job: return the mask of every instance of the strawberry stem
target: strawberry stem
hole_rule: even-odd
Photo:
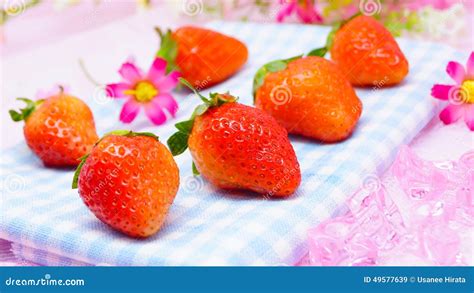
[[[202,96],[187,80],[183,78],[179,78],[180,82],[194,92],[203,102],[203,104],[198,105],[193,112],[190,119],[174,124],[178,131],[171,136],[167,141],[168,146],[173,156],[181,155],[188,147],[188,140],[194,125],[195,118],[204,114],[209,108],[214,107],[218,107],[226,103],[231,103],[236,102],[237,98],[234,97],[229,94],[223,94],[211,93],[209,98]]]
[[[180,77],[177,79],[181,82],[180,83],[187,87],[192,91],[206,104],[210,104],[211,102],[211,101],[200,94],[197,89],[196,89],[185,79],[181,77]]]
[[[157,51],[156,56],[165,59],[167,62],[167,73],[168,73],[174,70],[180,70],[176,63],[176,59],[178,52],[178,44],[172,37],[172,32],[169,28],[165,34],[159,27],[155,27],[155,30],[158,34],[161,40],[159,50]]]
[[[104,85],[100,83],[95,80],[87,69],[83,60],[84,59],[79,59],[78,61],[81,69],[86,77],[90,82],[96,86],[100,87]]]

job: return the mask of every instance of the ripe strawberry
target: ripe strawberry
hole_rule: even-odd
[[[173,32],[169,31],[165,34],[158,30],[161,37],[161,46],[157,54],[158,57],[162,57],[168,61],[168,71],[177,67],[185,79],[200,89],[206,88],[219,83],[236,73],[247,61],[248,51],[245,45],[237,39],[231,37],[212,30],[190,26],[184,26]]]
[[[351,134],[359,119],[362,109],[362,104],[352,87],[337,67],[332,62],[320,57],[315,56],[299,57],[274,61],[263,66],[256,74],[254,81],[254,94],[256,107],[261,109],[273,116],[290,133],[302,135],[326,142],[335,142],[345,139]]]
[[[400,83],[408,73],[409,69],[408,62],[391,33],[381,24],[372,17],[361,15],[350,20],[339,28],[334,36],[330,50],[331,58],[340,68],[353,85],[360,86],[379,86],[394,85]]]
[[[81,100],[62,92],[45,100],[34,101],[24,98],[18,98],[26,103],[26,107],[17,112],[10,109],[11,118],[15,121],[25,121],[24,130],[24,135],[27,143],[30,148],[43,162],[47,166],[57,167],[68,166],[78,166],[81,157],[88,153],[98,138],[92,113],[87,105]]]
[[[73,188],[79,188],[79,193],[84,202],[97,218],[114,229],[133,237],[147,237],[157,232],[163,224],[166,216],[178,190],[179,184],[179,171],[173,157],[167,148],[159,142],[158,137],[150,133],[136,133],[129,131],[114,131],[103,138],[95,145],[90,154],[84,157],[74,176]]]
[[[179,131],[168,139],[168,145],[174,156],[178,155],[185,151],[188,145],[194,162],[193,169],[197,174],[202,173],[205,178],[218,187],[226,189],[246,189],[270,196],[283,197],[292,195],[301,182],[301,176],[299,166],[295,153],[288,139],[286,130],[282,127],[269,115],[258,109],[237,103],[236,98],[228,94],[211,94],[209,99],[202,96],[196,92],[205,103],[197,107],[190,120],[175,124]]]

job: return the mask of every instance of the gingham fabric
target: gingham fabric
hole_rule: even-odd
[[[467,55],[438,45],[413,41],[399,40],[400,44],[410,63],[410,75],[400,86],[381,89],[356,89],[363,103],[363,113],[355,133],[350,139],[338,144],[323,144],[299,137],[290,137],[302,170],[302,183],[294,196],[284,200],[267,200],[245,192],[226,192],[215,188],[200,177],[193,177],[191,171],[191,159],[189,151],[176,158],[180,169],[181,185],[163,228],[153,237],[143,240],[131,239],[113,231],[98,220],[83,204],[76,190],[71,190],[72,170],[45,169],[24,143],[3,152],[0,158],[2,190],[1,207],[1,238],[15,242],[14,251],[34,263],[51,265],[85,264],[136,265],[268,265],[293,264],[306,253],[306,235],[308,228],[331,216],[340,204],[368,178],[388,167],[400,145],[411,140],[436,112],[436,104],[430,96],[430,89],[433,83],[448,81],[443,70],[448,60],[466,60]],[[240,97],[240,102],[251,105],[252,101],[251,91],[253,75],[261,65],[271,60],[297,55],[324,44],[328,28],[315,26],[213,22],[210,27],[241,39],[248,45],[250,58],[244,69],[227,81],[211,89],[218,92],[227,90]],[[177,94],[180,107],[177,118],[160,127],[141,128],[143,121],[132,124],[133,128],[157,133],[163,142],[174,132],[174,123],[187,118],[199,101],[196,97]],[[86,99],[93,109],[99,134],[124,126],[116,123],[121,102],[93,103]],[[115,75],[109,81],[117,80]]]

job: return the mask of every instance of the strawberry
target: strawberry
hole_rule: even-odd
[[[372,17],[363,15],[359,15],[342,24],[330,38],[328,49],[330,49],[331,59],[340,67],[344,74],[354,86],[383,86],[394,85],[400,83],[408,73],[409,69],[408,62],[391,33],[381,24]]]
[[[301,182],[301,176],[298,161],[285,129],[278,124],[271,116],[258,109],[237,103],[237,99],[229,94],[211,94],[208,99],[195,92],[205,103],[196,108],[190,120],[176,124],[178,131],[168,139],[168,146],[174,155],[179,155],[189,147],[193,160],[193,171],[197,174],[201,173],[209,181],[216,186],[225,189],[242,189],[249,190],[269,196],[284,197],[292,195]],[[193,89],[190,84],[181,78],[182,83]]]
[[[87,105],[81,100],[75,97],[68,95],[62,91],[58,94],[43,100],[34,101],[24,98],[17,99],[26,102],[26,107],[19,111],[9,110],[12,119],[17,122],[24,120],[25,124],[23,129],[26,141],[31,150],[43,161],[44,165],[53,167],[76,166],[80,163],[80,158],[90,151],[92,147],[98,138],[92,113]]]
[[[317,56],[299,56],[284,60],[276,60],[265,65],[257,71],[254,81],[254,100],[256,107],[261,109],[273,116],[290,133],[299,134],[325,142],[336,142],[347,138],[353,131],[359,119],[362,109],[362,104],[349,82],[338,68],[332,62]]]
[[[180,71],[183,77],[193,84],[197,88],[202,89],[217,84],[233,75],[246,63],[248,55],[248,51],[245,45],[237,39],[231,37],[212,30],[190,26],[184,26],[173,32],[169,30],[164,34],[158,28],[157,30],[161,38],[161,46],[156,56],[166,59],[168,62],[168,70],[176,69]]]
[[[76,171],[73,182],[73,188],[78,188],[81,197],[86,205],[94,214],[97,218],[114,229],[132,237],[147,237],[157,232],[163,224],[169,209],[176,195],[179,185],[179,171],[173,157],[167,148],[159,142],[158,137],[150,133],[138,133],[120,130],[109,133],[97,143],[89,154],[85,156]]]

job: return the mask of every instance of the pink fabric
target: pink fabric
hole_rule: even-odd
[[[472,250],[472,235],[474,235],[474,204],[472,191],[474,180],[470,173],[474,170],[474,149],[462,156],[459,160],[451,161],[431,162],[423,160],[417,156],[407,146],[402,146],[396,159],[387,175],[386,179],[382,181],[376,176],[366,179],[371,184],[364,184],[346,203],[347,211],[344,215],[327,220],[309,231],[309,253],[308,264],[333,266],[342,265],[360,266],[385,265],[473,265]],[[403,258],[407,262],[399,262]]]

